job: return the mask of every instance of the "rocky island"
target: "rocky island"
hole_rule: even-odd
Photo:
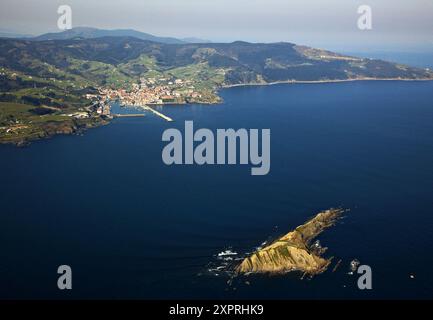
[[[330,264],[332,258],[328,259],[322,257],[327,248],[322,248],[318,242],[312,244],[312,241],[322,232],[326,229],[334,225],[345,211],[342,209],[329,209],[318,214],[313,218],[304,224],[268,245],[258,250],[246,258],[237,266],[235,270],[237,274],[260,273],[279,274],[294,271],[299,271],[308,275],[315,275],[324,272]]]

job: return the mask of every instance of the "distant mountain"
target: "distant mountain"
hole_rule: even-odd
[[[29,38],[33,37],[32,35],[16,33],[12,32],[1,31],[0,29],[0,38]]]
[[[182,38],[181,40],[188,43],[212,43],[212,41],[204,39],[193,37],[189,37],[185,38]]]
[[[49,40],[56,40],[83,39],[89,39],[105,37],[133,37],[138,39],[145,40],[162,43],[173,44],[182,44],[188,42],[182,40],[170,37],[160,37],[138,31],[131,29],[121,29],[107,30],[88,27],[77,27],[62,32],[52,33],[48,33],[32,38],[32,40],[40,41]]]

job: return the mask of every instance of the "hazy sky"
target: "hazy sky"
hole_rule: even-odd
[[[433,47],[433,0],[99,0],[0,0],[0,30],[32,34],[38,34],[57,30],[57,7],[63,3],[72,6],[73,26],[90,26],[102,28],[131,28],[157,35],[181,37],[198,37],[215,41],[226,41],[243,40],[257,42],[287,41],[303,44],[332,48],[372,48],[428,46]],[[363,4],[371,5],[373,12],[373,30],[362,31],[357,28],[357,7]]]

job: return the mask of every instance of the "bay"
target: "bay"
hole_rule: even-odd
[[[279,298],[432,298],[433,278],[431,271],[433,240],[433,82],[366,81],[342,83],[276,85],[259,87],[241,87],[221,90],[223,105],[164,106],[159,110],[176,121],[169,123],[149,113],[145,118],[118,118],[107,126],[89,130],[82,136],[60,136],[34,143],[26,148],[0,146],[0,298]],[[343,262],[335,274],[329,270],[309,281],[294,273],[282,276],[251,276],[228,285],[226,275],[207,272],[218,253],[228,249],[241,253],[249,252],[265,240],[288,232],[321,210],[339,206],[350,209],[342,223],[320,235],[321,244],[329,247],[327,255]],[[251,176],[249,166],[199,166],[193,165],[165,166],[161,158],[163,130],[174,127],[182,131],[186,120],[194,120],[194,128],[271,128],[271,170],[267,176]],[[359,290],[356,285],[357,275],[348,275],[350,261],[355,258],[372,267],[373,290]],[[73,271],[73,289],[68,292],[57,290],[57,266],[69,264]]]

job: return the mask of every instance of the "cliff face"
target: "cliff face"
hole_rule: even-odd
[[[297,228],[293,231],[276,240],[275,242],[259,250],[243,260],[236,270],[239,274],[246,273],[283,273],[293,271],[300,271],[312,275],[320,273],[326,270],[332,259],[326,259],[321,256],[327,248],[321,248],[319,244],[311,245],[311,241],[315,239],[322,231],[333,225],[345,210],[339,209],[329,209],[318,214],[312,219]]]

